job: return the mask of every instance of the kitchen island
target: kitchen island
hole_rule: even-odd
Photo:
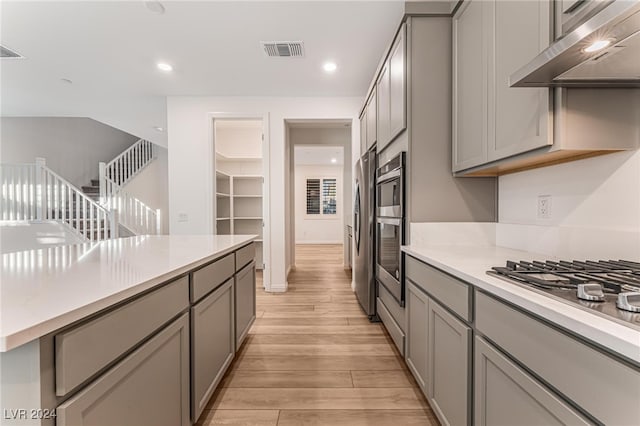
[[[442,423],[477,424],[638,424],[640,417],[640,328],[637,324],[617,321],[549,296],[540,291],[506,281],[486,273],[493,266],[503,266],[509,260],[516,261],[555,260],[549,256],[482,243],[465,242],[458,244],[423,244],[403,247],[405,267],[407,325],[406,336],[406,362]]]
[[[80,424],[148,424],[187,425],[195,422],[235,355],[255,318],[255,250],[252,235],[227,235],[223,236],[143,236],[6,254],[2,258],[0,297],[0,388],[1,424],[73,425]]]

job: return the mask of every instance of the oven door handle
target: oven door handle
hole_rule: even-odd
[[[378,217],[377,220],[378,223],[387,224],[397,226],[402,226],[402,219],[396,218]]]
[[[390,172],[380,176],[377,178],[376,183],[379,184],[395,179],[399,178],[401,175],[401,169],[397,169]]]

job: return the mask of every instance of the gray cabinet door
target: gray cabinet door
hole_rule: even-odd
[[[550,102],[550,88],[509,88],[509,76],[550,44],[550,8],[554,3],[547,0],[497,1],[486,2],[485,7],[489,8],[491,20],[488,28],[493,28],[488,49],[490,79],[488,93],[489,111],[488,161],[496,160],[552,144],[553,140],[551,134],[553,113]]]
[[[188,314],[184,314],[85,388],[78,394],[58,407],[56,425],[61,426],[78,426],[82,425],[101,426],[124,426],[155,425],[161,426],[190,425],[189,416],[189,329]]]
[[[428,374],[429,380],[427,393],[432,407],[443,425],[466,425],[471,424],[470,408],[471,362],[470,350],[471,346],[472,330],[433,300],[429,298],[428,333]]]
[[[413,375],[425,394],[427,393],[428,379],[428,336],[429,314],[428,309],[429,303],[429,299],[427,295],[410,281],[406,279],[406,306],[408,319],[407,324],[406,337],[406,362]]]
[[[391,136],[390,123],[390,70],[389,61],[387,60],[383,66],[376,86],[377,100],[376,128],[377,146],[377,151],[380,152],[390,143]]]
[[[376,88],[374,87],[371,94],[369,101],[366,108],[366,146],[369,150],[376,142],[376,133],[377,119],[376,115],[377,105],[377,101]]]
[[[235,329],[236,339],[235,344],[237,352],[248,333],[250,328],[254,322],[256,317],[256,273],[255,262],[252,262],[236,274],[235,281]]]
[[[231,362],[235,354],[234,313],[234,279],[232,278],[208,296],[191,308],[191,342],[192,350],[191,383],[192,421],[196,422]]]
[[[360,117],[360,155],[364,154],[367,150],[367,111],[366,106],[363,113]]]
[[[390,115],[389,113],[390,140],[392,140],[406,128],[406,24],[403,24],[395,40],[390,52],[389,59],[390,84],[389,107]]]
[[[590,423],[563,401],[548,390],[531,376],[517,366],[480,337],[475,338],[475,403],[474,412],[475,424],[479,426],[500,425],[584,425]]]
[[[453,19],[453,115],[452,119],[453,157],[453,170],[458,171],[482,164],[487,161],[488,116],[488,70],[486,34],[487,30],[486,24],[487,2],[483,0],[470,0],[463,3]]]

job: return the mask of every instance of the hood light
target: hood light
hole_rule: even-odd
[[[584,49],[584,52],[591,53],[596,52],[610,45],[612,41],[608,40],[597,40],[590,45]]]

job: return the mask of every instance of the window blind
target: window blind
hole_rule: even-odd
[[[320,179],[307,179],[306,184],[306,214],[320,214]]]
[[[323,214],[328,215],[335,215],[337,212],[337,195],[336,178],[332,179],[323,179],[323,189],[322,193],[323,209]]]

